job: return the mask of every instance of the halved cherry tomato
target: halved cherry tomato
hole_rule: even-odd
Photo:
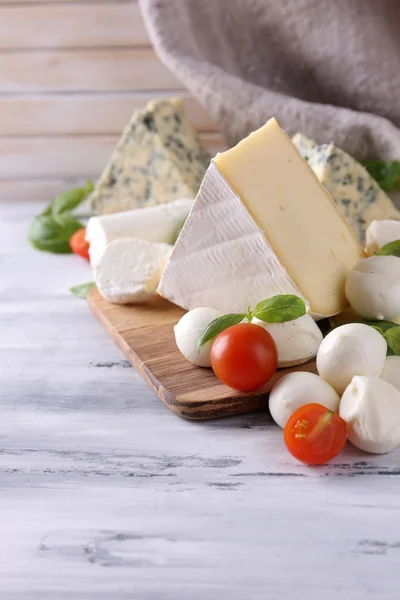
[[[85,239],[86,231],[85,227],[77,231],[71,236],[70,241],[70,245],[73,252],[88,260],[89,260],[89,243]]]
[[[264,329],[257,325],[249,323],[241,323],[230,327],[218,334],[211,347],[211,365],[217,377],[228,386],[241,391],[252,391],[256,390],[266,383],[276,371],[277,365],[277,348],[271,335]]]
[[[298,460],[310,465],[322,464],[332,459],[341,451],[345,444],[347,439],[347,426],[345,422],[339,415],[316,403],[310,403],[299,408],[289,419],[284,429],[284,440],[288,450]]]

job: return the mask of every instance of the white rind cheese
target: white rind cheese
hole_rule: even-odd
[[[393,219],[400,219],[400,213],[396,208],[391,200],[370,175],[364,167],[348,154],[332,144],[317,145],[313,146],[314,142],[299,133],[292,138],[302,156],[306,158],[319,180],[325,187],[334,199],[341,213],[352,227],[361,243],[365,244],[367,226],[374,220]]]
[[[107,301],[118,304],[135,304],[147,302],[156,296],[156,292],[163,268],[170,255],[172,248],[169,244],[152,243],[134,238],[123,238],[112,241],[107,247],[99,263],[94,270],[94,279],[100,293]]]
[[[152,242],[173,244],[176,239],[177,233],[190,211],[193,201],[182,199],[166,204],[113,214],[93,217],[89,219],[86,229],[86,240],[90,243],[89,253],[92,267],[98,264],[108,244],[115,239],[132,237]]]
[[[280,128],[275,119],[271,119],[268,123],[230,150],[216,156],[206,175],[198,195],[160,282],[159,293],[175,303],[187,309],[208,305],[223,312],[246,311],[248,306],[278,294],[294,294],[304,299],[314,317],[329,316],[342,311],[348,306],[344,291],[346,275],[364,254],[349,226],[340,214],[333,200],[319,182],[288,137]]]
[[[194,198],[198,190],[211,158],[201,144],[198,136],[184,114],[182,102],[178,100],[150,101],[145,109],[135,112],[125,130],[109,162],[97,183],[89,199],[92,209],[98,214],[112,213],[164,203],[183,198]]]
[[[305,298],[290,278],[266,239],[264,234],[246,210],[240,198],[232,189],[215,164],[211,163],[196,201],[175,246],[170,259],[163,273],[158,291],[164,297],[188,310],[202,306],[209,306],[224,313],[233,312],[246,312],[249,305],[255,306],[259,301],[280,294],[293,294]]]

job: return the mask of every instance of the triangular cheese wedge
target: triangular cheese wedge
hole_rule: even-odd
[[[88,201],[96,214],[114,213],[168,202],[183,198],[195,198],[211,158],[201,144],[197,134],[185,116],[182,102],[178,99],[173,100],[151,101],[144,109],[134,113],[121,138],[109,162],[96,185]]]
[[[158,291],[163,296],[186,309],[207,306],[225,312],[245,312],[248,306],[277,294],[294,294],[303,298],[312,314],[317,318],[338,314],[348,306],[344,291],[346,275],[364,254],[351,229],[339,212],[333,200],[319,182],[313,172],[275,120],[271,119],[265,126],[250,135],[233,148],[216,156],[206,175],[194,204],[161,279]]]

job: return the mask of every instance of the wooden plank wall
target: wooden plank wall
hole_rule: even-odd
[[[210,151],[215,152],[223,145],[214,123],[204,109],[184,90],[182,85],[160,62],[153,51],[143,24],[136,0],[0,0],[0,201],[39,199],[47,201],[61,191],[89,177],[97,178],[132,111],[143,106],[152,97],[183,96],[187,112]]]

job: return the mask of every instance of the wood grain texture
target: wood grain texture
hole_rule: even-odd
[[[0,6],[0,49],[47,48],[70,48],[140,46],[151,46],[149,39],[142,20],[138,3],[119,3],[109,2],[100,4],[65,4],[43,5],[39,4],[30,6],[18,5]]]
[[[65,178],[82,177],[92,174],[99,175],[107,163],[113,151],[120,136],[87,136],[18,137],[0,137],[0,179],[26,178],[61,177]],[[201,141],[213,156],[225,146],[220,134],[200,134]]]
[[[181,84],[176,78],[158,59],[152,49],[116,48],[105,49],[43,50],[0,53],[0,92],[60,92],[115,91],[160,90],[181,89]]]
[[[307,600],[396,600],[400,594],[398,571],[400,547],[400,450],[381,456],[367,455],[349,446],[329,464],[311,469],[295,461],[285,450],[280,430],[264,411],[211,421],[182,420],[167,410],[120,353],[83,302],[69,295],[68,287],[91,279],[89,265],[74,256],[54,256],[33,251],[26,242],[26,231],[31,218],[43,208],[40,202],[11,203],[1,196],[0,278],[0,597],[5,600],[292,600],[294,591],[306,591]]]
[[[93,313],[124,354],[158,396],[174,413],[189,419],[205,419],[228,416],[233,414],[249,412],[261,408],[266,408],[268,403],[268,393],[279,379],[287,373],[294,371],[307,371],[316,373],[315,361],[291,369],[279,369],[265,386],[256,392],[251,394],[234,391],[221,383],[211,370],[193,366],[185,359],[176,347],[173,328],[186,311],[161,298],[147,305],[129,306],[113,305],[103,299],[95,288],[89,293],[88,303]]]
[[[43,136],[48,135],[107,134],[120,134],[130,118],[133,111],[143,108],[149,100],[174,97],[178,96],[183,99],[185,110],[190,121],[199,132],[216,132],[216,125],[205,109],[192,97],[182,89],[171,92],[146,92],[108,93],[104,92],[73,95],[63,94],[34,95],[30,94],[22,96],[17,94],[0,97],[0,136],[29,135]]]

